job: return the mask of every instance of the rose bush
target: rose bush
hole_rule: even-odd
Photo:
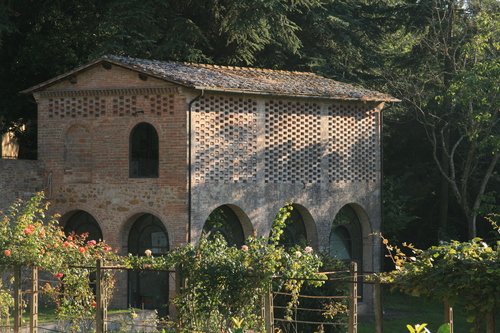
[[[61,318],[71,319],[75,325],[84,319],[94,316],[95,307],[91,306],[95,299],[90,284],[90,275],[98,259],[116,262],[117,257],[108,245],[99,240],[87,240],[85,235],[65,235],[57,220],[58,216],[47,217],[45,213],[49,204],[44,199],[43,193],[38,193],[26,202],[19,200],[0,219],[0,265],[11,266],[15,265],[39,267],[53,275],[59,282],[54,285],[47,283],[43,289],[58,305],[58,312]],[[112,279],[108,277],[108,288],[111,293]],[[3,312],[9,303],[2,301]]]
[[[78,330],[86,318],[94,318],[97,304],[90,285],[90,277],[98,259],[119,263],[125,268],[139,269],[143,268],[164,270],[179,265],[186,284],[173,300],[178,312],[178,328],[180,332],[202,331],[207,332],[228,331],[235,328],[235,322],[241,323],[239,329],[263,330],[264,324],[262,317],[262,296],[274,289],[286,288],[293,296],[288,305],[289,310],[298,302],[298,295],[305,279],[315,278],[311,284],[319,286],[326,277],[318,272],[322,263],[315,251],[310,247],[289,249],[279,244],[281,234],[292,209],[291,203],[281,209],[273,224],[271,236],[267,238],[250,237],[242,247],[228,246],[225,241],[216,237],[210,240],[203,236],[198,244],[176,248],[162,257],[154,257],[150,251],[146,251],[146,256],[133,256],[117,257],[110,246],[99,240],[87,239],[87,235],[65,235],[57,221],[58,216],[46,217],[45,213],[48,203],[44,202],[43,194],[39,193],[27,202],[18,201],[2,219],[0,225],[0,265],[28,265],[42,268],[52,274],[59,284],[45,284],[44,291],[56,301],[60,318],[72,318],[74,330]],[[111,292],[113,280],[108,276],[106,288]],[[104,270],[108,275],[110,270]]]

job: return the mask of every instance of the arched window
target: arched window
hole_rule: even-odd
[[[278,243],[286,247],[291,247],[297,245],[303,246],[307,245],[307,233],[303,217],[297,208],[294,206],[290,213],[290,216],[286,219],[285,223],[285,227]]]
[[[329,240],[330,246],[330,254],[336,256],[340,259],[346,262],[357,262],[357,271],[363,271],[363,243],[361,223],[358,215],[352,207],[346,204],[337,214],[332,224]],[[358,286],[358,294],[361,298],[363,295],[363,285],[361,282]],[[360,274],[358,281],[362,282],[364,278]],[[364,299],[360,298],[360,302]]]
[[[153,255],[160,255],[168,253],[169,247],[167,233],[163,224],[157,217],[150,214],[144,214],[136,220],[130,231],[129,238],[129,253],[136,255],[145,255],[145,250],[151,250]]]
[[[358,269],[361,269],[363,243],[362,242],[362,234],[360,221],[358,216],[352,207],[345,205],[336,216],[333,222],[330,234],[330,253],[345,261],[354,261],[358,262]]]
[[[88,233],[87,240],[94,240],[98,241],[103,239],[102,231],[99,225],[95,219],[92,215],[82,210],[79,210],[70,216],[65,225],[64,230],[66,235],[73,233],[80,235],[84,233]]]
[[[101,229],[97,221],[92,215],[85,211],[79,210],[70,216],[66,223],[64,227],[64,231],[67,236],[74,234],[78,235],[87,234],[86,241],[94,240],[98,242],[103,240],[103,237]],[[89,277],[90,279],[89,284],[92,289],[93,293],[96,294],[96,286],[95,282],[96,276],[96,272],[92,271]]]
[[[169,289],[168,282],[169,278],[167,272],[129,271],[129,306],[138,308],[153,309],[157,310],[160,316],[165,316],[167,309],[164,305],[168,303],[168,293]],[[169,249],[168,234],[162,222],[156,217],[150,214],[144,214],[135,221],[130,231],[128,243],[128,251],[133,255],[145,256],[145,250],[150,250],[153,256],[158,256],[166,253]]]
[[[237,245],[238,247],[243,245],[245,240],[242,226],[238,217],[231,207],[227,205],[222,205],[215,209],[208,217],[204,225],[203,231],[207,234],[209,238],[219,235],[224,238],[229,246]]]
[[[129,174],[131,178],[153,178],[158,177],[159,173],[158,171],[159,165],[159,141],[157,131],[151,124],[145,123],[138,123],[132,130],[130,136],[130,141],[129,145],[130,149],[130,154],[129,158],[130,162],[129,169]]]

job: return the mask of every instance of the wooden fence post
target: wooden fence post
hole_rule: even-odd
[[[265,328],[266,332],[274,332],[274,317],[273,298],[272,287],[270,287],[268,292],[264,295],[264,314],[263,314],[265,322]]]
[[[96,267],[96,301],[97,305],[96,314],[96,333],[107,333],[107,298],[105,286],[105,275],[102,269],[102,259],[98,259]]]
[[[38,333],[38,302],[39,298],[38,291],[38,267],[31,267],[31,288],[30,311],[30,333]]]
[[[357,262],[351,262],[350,269],[350,278],[351,282],[350,286],[349,309],[349,328],[348,333],[357,333]]]
[[[444,304],[444,323],[445,323],[449,324],[450,328],[450,333],[452,333],[454,332],[453,323],[453,308],[449,306],[449,304],[448,299],[445,299]]]
[[[15,265],[13,269],[14,281],[14,333],[21,333],[22,319],[22,292],[21,269],[21,265]]]
[[[377,278],[375,281],[374,292],[374,299],[375,323],[376,333],[383,333],[383,304],[381,286],[380,279]]]

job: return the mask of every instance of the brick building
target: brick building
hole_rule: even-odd
[[[107,56],[22,92],[34,96],[38,106],[38,149],[45,180],[40,185],[50,197],[52,210],[62,215],[61,221],[67,231],[89,232],[92,238],[101,238],[124,253],[142,254],[146,248],[159,255],[170,248],[197,241],[203,231],[222,234],[230,244],[241,245],[249,235],[269,235],[272,222],[280,207],[292,199],[295,208],[286,232],[285,242],[306,244],[335,253],[343,259],[357,261],[363,271],[378,271],[381,267],[381,251],[379,243],[371,234],[381,231],[381,111],[385,102],[397,101],[390,96],[305,73],[166,62]],[[130,274],[117,280],[120,291],[113,302],[118,305],[142,305],[157,307],[168,298],[169,280],[167,276]],[[369,307],[371,291],[365,287],[363,300]]]

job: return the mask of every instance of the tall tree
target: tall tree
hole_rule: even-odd
[[[70,0],[48,1],[39,1],[17,0],[15,1],[6,1],[4,9],[8,12],[8,23],[9,29],[0,37],[2,42],[0,48],[0,133],[10,130],[14,131],[21,147],[20,158],[36,158],[36,105],[24,97],[18,96],[18,92],[29,87],[62,73],[90,59],[94,53],[100,39],[99,30],[100,21],[105,1],[74,1]]]
[[[423,124],[432,147],[432,155],[443,182],[441,186],[442,219],[441,226],[445,228],[448,190],[449,186],[467,222],[469,239],[476,237],[476,217],[496,162],[496,147],[491,139],[487,140],[482,136],[494,135],[497,129],[495,103],[488,98],[494,94],[487,80],[486,69],[492,70],[488,75],[495,75],[495,64],[491,63],[485,67],[478,67],[481,62],[489,62],[500,55],[498,47],[500,27],[498,25],[499,5],[497,1],[484,0],[470,1],[444,0],[417,1],[409,7],[418,9],[417,15],[406,18],[414,29],[406,33],[402,42],[410,46],[402,57],[395,58],[394,67],[399,73],[392,78],[393,85],[399,90],[398,94],[413,109],[419,122]],[[477,84],[475,100],[464,82]],[[482,99],[490,101],[487,107]]]
[[[103,54],[114,54],[155,59],[296,70],[311,70],[334,78],[357,82],[366,81],[374,53],[369,51],[380,36],[380,9],[386,0],[378,0],[376,5],[367,5],[365,0],[187,0],[183,1],[161,0],[39,0],[0,0],[0,58],[0,132],[13,129],[22,147],[36,147],[36,106],[17,94],[21,90],[51,78]],[[35,151],[27,151],[22,157],[35,157]],[[25,124],[32,124],[25,131]]]

